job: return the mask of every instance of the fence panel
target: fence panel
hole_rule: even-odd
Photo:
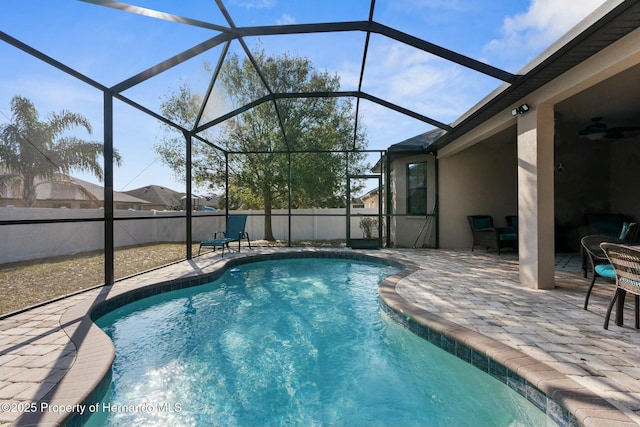
[[[104,250],[104,221],[89,221],[85,222],[6,225],[0,226],[0,264],[4,263]],[[186,217],[165,218],[169,216],[184,215],[184,212],[156,211],[118,211],[117,219],[114,223],[114,240],[117,248],[152,243],[185,242],[186,232]],[[301,209],[292,211],[291,224],[292,240],[319,240],[346,239],[346,209]],[[86,219],[103,219],[103,209],[63,209],[0,207],[0,220],[51,220],[75,218]],[[222,231],[225,227],[224,211],[213,214],[194,211],[192,225],[192,237],[195,242],[211,238],[215,231]],[[264,239],[264,211],[243,210],[230,213],[248,214],[247,230],[252,240]],[[278,240],[289,240],[288,209],[273,211],[272,226],[274,237]],[[359,230],[359,214],[376,215],[377,209],[352,209],[351,228],[355,231]],[[128,217],[149,217],[145,219],[125,219]]]

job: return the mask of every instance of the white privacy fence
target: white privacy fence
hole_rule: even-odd
[[[33,220],[53,221],[80,218],[90,220],[85,222],[69,222],[5,225],[0,226],[0,264],[5,263],[104,250],[104,233],[103,210],[0,207],[0,221]],[[114,242],[116,248],[145,244],[167,242],[180,243],[186,240],[186,217],[183,212],[145,211],[115,211]],[[291,226],[291,240],[317,240],[346,239],[346,209],[292,209]],[[213,237],[214,232],[225,229],[224,211],[212,216],[210,212],[193,212],[192,235],[195,242]],[[234,213],[248,214],[246,230],[253,241],[264,238],[264,217],[262,211],[234,211]],[[274,210],[272,218],[273,236],[279,240],[289,240],[289,227],[288,210]],[[361,215],[377,215],[377,209],[351,209],[351,238],[363,237],[359,225]]]

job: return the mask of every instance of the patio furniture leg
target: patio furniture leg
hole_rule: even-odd
[[[589,302],[590,294],[595,283],[596,275],[594,271],[593,276],[590,285],[586,294],[584,305],[584,310],[587,310],[588,302]]]
[[[636,329],[640,329],[640,297],[639,295],[635,295],[635,327]]]
[[[624,304],[626,297],[626,291],[622,289],[620,289],[620,294],[618,298],[616,310],[616,325],[619,326],[623,326],[623,316]]]
[[[604,323],[604,329],[607,330],[611,313],[614,305],[618,299],[619,297],[619,293],[621,290],[617,288],[607,310]]]

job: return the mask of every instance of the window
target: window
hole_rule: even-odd
[[[407,214],[412,215],[427,215],[427,210],[426,206],[427,198],[427,162],[422,162],[420,163],[411,163],[407,165],[407,181],[408,185],[407,192]]]

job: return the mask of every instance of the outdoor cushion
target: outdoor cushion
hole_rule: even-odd
[[[492,221],[490,218],[483,218],[481,219],[474,219],[474,225],[476,229],[481,229],[490,228],[493,226]]]
[[[615,279],[615,272],[613,266],[610,264],[600,264],[595,266],[595,270],[596,272],[599,276],[611,279]]]
[[[587,224],[594,229],[594,233],[618,237],[619,233],[624,222],[624,215],[620,214],[587,214]]]
[[[620,235],[618,238],[622,240],[623,239],[625,238],[627,233],[629,229],[630,223],[628,222],[624,222],[622,228]]]
[[[517,240],[517,233],[502,233],[499,235],[499,239],[505,241]]]

